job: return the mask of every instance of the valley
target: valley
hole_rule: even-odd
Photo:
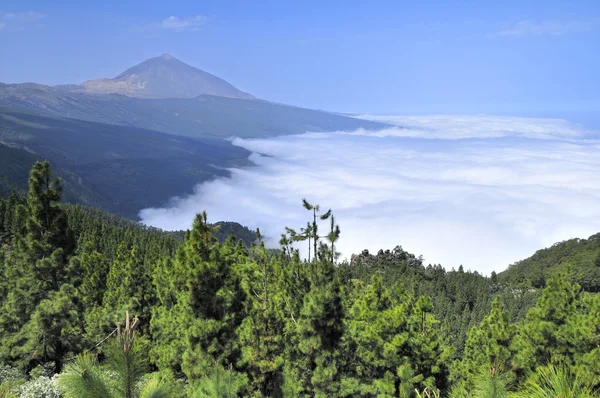
[[[46,116],[0,107],[0,148],[8,154],[0,163],[0,172],[4,179],[3,188],[6,192],[8,186],[23,189],[23,172],[31,167],[35,160],[51,160],[65,183],[65,199],[70,202],[91,205],[134,219],[143,206],[160,206],[173,196],[190,192],[196,184],[221,176],[228,176],[227,168],[234,166],[249,166],[248,152],[224,140],[211,138],[194,139],[166,134],[151,130]]]
[[[600,398],[600,172],[599,30],[600,7],[592,1],[528,3],[444,2],[246,2],[242,1],[154,2],[3,0],[0,11],[0,398]]]

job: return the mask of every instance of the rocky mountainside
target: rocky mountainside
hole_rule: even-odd
[[[103,78],[86,81],[81,86],[85,91],[95,93],[114,93],[126,95],[131,97],[148,98],[192,98],[204,94],[231,98],[248,99],[255,99],[252,95],[239,90],[224,80],[209,73],[189,65],[167,54],[146,60],[139,64],[128,69],[114,78]]]
[[[186,64],[165,53],[159,57],[149,59],[127,70],[113,79],[99,79],[87,81],[81,85],[72,85],[49,86],[35,83],[7,84],[0,83],[0,107],[64,118],[136,127],[190,137],[213,137],[228,138],[232,136],[254,138],[311,132],[365,129],[373,130],[384,128],[384,124],[327,112],[307,109],[260,100],[239,90],[220,78]]]

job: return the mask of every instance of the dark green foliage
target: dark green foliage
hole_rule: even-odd
[[[219,366],[215,366],[215,368],[210,375],[199,380],[196,387],[187,395],[191,398],[234,398],[239,396],[246,383],[244,377],[234,373],[230,368],[226,370]]]
[[[235,364],[239,357],[239,349],[235,340],[235,331],[242,321],[243,301],[243,292],[239,285],[239,277],[235,272],[236,264],[246,251],[242,244],[236,244],[234,239],[227,240],[220,248],[207,221],[207,216],[204,212],[197,216],[192,229],[183,247],[183,254],[177,256],[185,262],[179,266],[187,270],[186,295],[182,298],[187,306],[187,310],[190,316],[186,325],[186,338],[187,346],[183,356],[182,369],[190,379],[208,376],[215,363],[224,365]]]
[[[510,321],[508,311],[504,309],[504,304],[500,297],[496,297],[492,304],[490,315],[486,316],[479,326],[473,327],[470,331],[461,362],[458,366],[456,383],[466,390],[479,389],[483,391],[490,389],[499,395],[501,391],[507,392],[509,383],[514,379],[513,368],[513,360],[515,353],[511,346],[517,330],[514,324]]]
[[[73,251],[75,244],[72,234],[67,224],[67,216],[58,204],[62,191],[59,179],[51,179],[49,162],[35,164],[30,174],[29,183],[29,190],[25,204],[19,204],[15,206],[11,228],[13,250],[4,258],[3,277],[13,282],[5,285],[5,298],[0,309],[0,325],[7,332],[0,348],[0,355],[17,360],[22,367],[29,368],[38,360],[55,363],[57,370],[61,368],[62,357],[69,352],[68,348],[74,341],[68,342],[67,339],[76,327],[72,322],[76,322],[72,314],[74,305],[71,301],[72,286],[68,284],[67,258]],[[56,314],[66,311],[58,323],[54,318]]]
[[[530,374],[540,367],[547,365],[562,365],[573,369],[587,381],[594,381],[588,386],[596,388],[600,387],[600,350],[598,344],[600,325],[598,316],[600,312],[598,295],[590,295],[586,293],[581,293],[578,285],[569,283],[566,277],[568,270],[563,273],[558,273],[550,279],[540,298],[535,306],[530,309],[518,335],[513,342],[513,346],[516,352],[515,363],[524,374]]]
[[[398,247],[372,255],[366,251],[346,262],[336,263],[335,244],[341,233],[330,210],[321,214],[317,206],[303,201],[310,214],[306,228],[297,233],[290,229],[281,239],[282,250],[268,250],[258,230],[255,234],[235,223],[209,224],[206,212],[196,215],[192,229],[183,233],[168,233],[80,205],[60,205],[62,183],[51,178],[47,161],[32,168],[27,196],[12,191],[0,204],[0,361],[36,378],[42,369],[62,373],[59,380],[65,397],[236,397],[392,397],[441,396],[463,397],[552,396],[570,389],[585,397],[600,388],[600,295],[571,282],[573,271],[567,267],[558,272],[548,267],[544,290],[533,288],[538,283],[526,278],[513,284],[502,274],[490,278],[462,269],[446,271],[439,265],[424,266],[421,259]],[[136,314],[134,324],[117,331],[112,320],[130,312]],[[302,260],[293,242],[310,243],[311,261]],[[20,376],[0,388],[15,388],[26,381]],[[574,248],[567,258],[580,256]],[[587,241],[584,252],[595,243]],[[242,240],[234,234],[243,231]]]
[[[248,374],[250,387],[254,391],[273,396],[279,396],[281,392],[281,374],[284,362],[284,331],[287,320],[285,312],[286,297],[281,288],[283,275],[281,258],[275,257],[270,258],[262,240],[252,246],[250,257],[253,261],[246,261],[240,264],[238,270],[241,275],[241,286],[246,298],[244,306],[245,317],[236,331],[240,346],[240,359],[237,364]]]
[[[356,278],[367,283],[373,274],[379,273],[389,289],[398,285],[417,296],[430,296],[433,308],[432,312],[440,322],[446,336],[455,348],[454,358],[461,357],[470,329],[480,323],[489,312],[494,292],[501,295],[509,312],[509,318],[511,322],[524,317],[526,312],[535,302],[538,293],[534,290],[518,289],[493,283],[487,278],[475,272],[446,271],[439,265],[424,266],[421,260],[398,246],[392,250],[380,250],[375,256],[365,251],[358,255],[353,256],[349,264],[340,263],[340,269],[346,282]]]
[[[235,222],[229,222],[221,221],[214,224],[217,228],[214,234],[218,241],[223,243],[232,235],[237,239],[241,240],[248,248],[251,244],[256,242],[258,237],[255,232],[240,224]]]
[[[27,180],[30,169],[37,159],[36,156],[24,150],[9,147],[0,142],[0,197],[7,197],[11,190],[16,189],[23,191],[27,190]]]
[[[515,394],[515,398],[552,398],[556,397],[573,398],[590,398],[598,396],[598,391],[594,391],[590,386],[590,383],[585,380],[585,378],[573,371],[570,367],[563,364],[538,367],[535,375],[534,373],[526,382],[522,390]]]
[[[579,284],[583,290],[591,292],[600,292],[600,269],[599,265],[600,251],[600,233],[585,239],[573,239],[557,243],[548,248],[539,250],[531,257],[513,264],[505,271],[498,274],[498,278],[501,282],[515,285],[520,284],[537,288],[544,288],[547,282],[554,274],[569,269],[567,276],[571,281]]]
[[[171,343],[167,346],[156,347],[154,353],[157,362],[163,366],[172,367],[175,372],[183,372],[191,378],[204,377],[208,375],[216,363],[226,365],[237,362],[239,351],[235,344],[235,330],[241,322],[242,299],[243,293],[239,286],[239,278],[234,271],[236,263],[245,257],[246,247],[232,238],[227,240],[223,245],[219,245],[214,235],[215,228],[208,223],[206,212],[196,216],[192,229],[186,233],[185,242],[176,253],[174,260],[166,259],[160,262],[153,275],[158,301],[157,305],[153,310],[151,329],[154,336],[158,336]]]
[[[78,356],[59,377],[59,387],[66,398],[90,397],[95,398],[165,398],[175,395],[175,391],[170,391],[168,385],[155,378],[144,380],[144,376],[147,370],[147,363],[143,345],[135,335],[135,330],[138,323],[138,318],[130,319],[129,313],[126,313],[124,324],[117,322],[117,337],[107,343],[106,358],[103,369],[99,367],[96,358],[87,353]]]
[[[309,288],[303,296],[296,311],[290,311],[290,321],[286,328],[286,346],[284,375],[285,381],[284,389],[289,392],[291,388],[298,394],[324,396],[335,394],[339,389],[340,376],[339,365],[339,350],[344,328],[343,322],[344,316],[342,302],[340,281],[335,272],[334,265],[323,259],[319,261],[314,261],[306,265],[307,269]]]
[[[105,376],[100,370],[95,357],[88,353],[84,353],[66,366],[65,370],[60,376],[59,383],[62,394],[67,398],[78,398],[82,397],[99,398],[110,398],[112,395]]]
[[[357,284],[356,298],[348,303],[349,307],[346,319],[346,332],[343,339],[345,356],[342,396],[410,396],[416,388],[421,390],[426,387],[446,387],[448,373],[447,364],[452,351],[443,344],[436,321],[431,314],[431,301],[423,296],[417,300],[409,293],[399,287],[393,290],[386,288],[380,276],[376,274],[368,285]]]
[[[529,310],[524,324],[514,345],[517,355],[516,360],[519,366],[527,370],[533,370],[537,367],[550,363],[569,361],[575,351],[583,348],[574,346],[572,330],[579,325],[574,325],[569,322],[578,311],[579,301],[579,286],[570,284],[566,278],[566,274],[556,274],[548,283],[535,307]]]

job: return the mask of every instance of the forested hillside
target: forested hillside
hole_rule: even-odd
[[[27,186],[26,181],[30,169],[37,159],[34,155],[26,151],[10,147],[0,143],[0,194],[3,197],[7,196],[12,189],[19,189],[26,190]]]
[[[153,229],[86,207],[61,205],[61,182],[52,178],[49,162],[37,163],[30,173],[27,196],[12,193],[0,202],[0,396],[45,397],[423,397],[597,397],[600,386],[600,296],[570,281],[570,271],[579,264],[573,260],[544,279],[543,289],[524,272],[514,284],[508,273],[489,278],[462,269],[447,271],[439,265],[424,265],[422,260],[398,247],[374,255],[364,251],[349,262],[338,262],[335,247],[342,231],[335,221],[335,213],[303,200],[309,227],[298,230],[286,228],[278,252],[268,251],[257,230],[257,242],[249,247],[232,236],[220,243],[215,226],[210,224],[206,213],[197,214],[192,229],[182,236]],[[302,260],[293,244],[300,241],[312,248],[310,257]],[[549,271],[558,261],[541,262],[537,255],[527,261]],[[576,259],[579,251],[576,244],[565,258]],[[221,228],[236,231],[238,227],[222,223]]]
[[[558,273],[568,271],[571,280],[577,283],[586,291],[595,292],[600,292],[600,234],[596,234],[586,239],[574,239],[557,243],[550,247],[538,251],[531,257],[511,265],[507,270],[498,275],[498,279],[506,283],[528,285],[538,288],[543,288],[551,277]]]
[[[24,188],[25,174],[35,160],[49,160],[54,164],[58,174],[64,179],[65,199],[71,202],[92,205],[135,220],[141,208],[162,206],[173,196],[191,193],[195,185],[216,177],[229,175],[227,167],[251,164],[247,159],[249,152],[224,140],[210,139],[192,139],[136,128],[50,117],[0,108],[0,149],[2,156],[0,160],[0,187],[12,186]],[[2,144],[13,146],[8,148]]]

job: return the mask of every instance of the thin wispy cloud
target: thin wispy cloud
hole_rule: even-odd
[[[32,11],[28,11],[26,12],[0,12],[0,19],[4,21],[35,21],[46,18],[46,15],[38,12]]]
[[[541,36],[559,36],[569,34],[585,32],[592,29],[592,25],[589,21],[575,20],[552,20],[538,21],[530,19],[525,19],[507,26],[497,32],[489,34],[488,37],[519,37],[528,36],[532,37]]]
[[[0,29],[8,28],[12,27],[21,29],[28,23],[36,22],[46,18],[46,15],[38,12],[33,11],[19,12],[4,12],[0,11]]]
[[[443,115],[421,116],[383,116],[366,114],[355,116],[359,118],[405,127],[401,129],[394,128],[377,132],[368,132],[368,134],[388,136],[392,135],[404,137],[452,139],[480,138],[520,137],[543,139],[576,139],[594,133],[562,119],[492,116],[453,116]],[[361,134],[359,130],[349,134]]]
[[[259,228],[271,238],[270,244],[275,245],[285,226],[298,227],[305,225],[308,216],[299,203],[303,197],[326,208],[332,208],[342,228],[342,236],[338,247],[345,257],[363,250],[390,249],[398,245],[418,255],[422,253],[427,263],[440,263],[447,268],[460,266],[486,273],[502,270],[512,263],[558,241],[575,237],[587,237],[597,232],[600,218],[600,142],[590,137],[590,132],[560,120],[516,118],[435,116],[431,117],[386,117],[387,122],[409,125],[413,128],[391,128],[377,132],[366,131],[317,133],[252,140],[235,139],[232,143],[250,150],[256,167],[231,170],[231,177],[198,185],[193,195],[174,199],[165,208],[144,210],[139,214],[145,223],[166,229],[189,229],[196,213],[206,209],[211,220],[231,220]]]
[[[207,17],[199,15],[180,18],[176,16],[171,16],[162,20],[158,23],[153,26],[158,29],[163,30],[168,30],[177,32],[190,31],[196,31],[200,29],[207,22]]]

